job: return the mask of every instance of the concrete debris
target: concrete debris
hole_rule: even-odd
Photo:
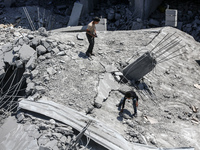
[[[200,84],[194,84],[194,87],[198,89],[200,89]]]
[[[23,62],[27,62],[30,58],[36,54],[36,51],[28,45],[24,44],[23,45],[20,49],[19,52],[20,58]]]
[[[45,53],[46,53],[47,49],[42,45],[40,45],[36,47],[36,50],[39,55],[41,55]]]
[[[103,101],[105,101],[108,97],[109,94],[111,90],[116,90],[120,87],[119,86],[117,82],[116,83],[113,77],[110,73],[105,73],[105,74],[101,80],[100,78],[98,89],[98,93],[95,99],[95,105],[98,109],[99,108],[102,106]]]
[[[4,55],[4,62],[5,62],[11,65],[14,65],[14,56],[13,51],[8,51],[10,52],[5,52]]]
[[[47,67],[47,72],[49,75],[53,75],[57,73],[56,69],[55,71],[52,67],[48,68]]]
[[[194,113],[197,113],[198,109],[198,108],[192,105],[191,108]]]
[[[147,139],[147,143],[152,145],[163,143],[163,141],[169,141],[176,145],[175,140],[170,138],[166,139],[164,138],[172,136],[178,140],[179,144],[184,143],[187,145],[196,145],[191,142],[187,143],[183,142],[185,136],[180,137],[178,133],[174,135],[170,133],[175,133],[174,126],[177,132],[184,130],[185,134],[190,133],[181,126],[183,121],[188,121],[188,125],[183,125],[186,127],[196,129],[196,125],[190,123],[192,121],[197,123],[199,119],[198,110],[199,105],[198,100],[198,88],[192,88],[192,93],[190,88],[198,79],[199,75],[197,71],[199,66],[193,66],[193,61],[198,59],[198,44],[188,35],[178,30],[171,28],[162,28],[137,31],[100,32],[96,42],[94,51],[97,55],[91,60],[85,59],[79,55],[80,52],[84,53],[87,48],[85,37],[82,41],[77,41],[77,33],[63,33],[51,35],[46,31],[40,28],[40,31],[32,32],[27,29],[16,29],[13,30],[1,28],[0,53],[0,76],[3,77],[9,65],[6,62],[25,70],[23,74],[27,84],[24,92],[28,100],[35,101],[44,96],[50,97],[53,101],[67,105],[71,108],[83,113],[100,119],[104,118],[113,129],[113,123],[118,131],[123,132],[126,126],[121,125],[121,120],[125,121],[128,127],[135,128],[124,136],[128,135],[127,140],[131,142],[146,143],[145,138]],[[135,88],[126,84],[126,88],[124,88],[125,84],[118,84],[114,79],[120,81],[123,74],[117,69],[128,65],[125,63],[120,63],[134,54],[134,59],[144,52],[143,48],[148,50],[156,45],[157,38],[161,39],[162,36],[171,32],[177,33],[174,35],[181,35],[182,43],[188,43],[186,47],[187,54],[182,54],[176,62],[170,61],[155,69],[155,71],[145,76],[145,83],[149,85],[150,89],[146,90],[138,84],[141,101],[138,118],[132,118],[126,114],[123,116],[115,116],[119,113],[113,107],[123,95],[115,90],[121,89],[128,90]],[[74,133],[72,128],[64,127],[61,128],[57,126],[56,120],[42,123],[41,120],[34,119],[29,122],[30,118],[25,118],[19,123],[36,123],[36,128],[35,135],[29,137],[34,141],[30,144],[29,148],[40,146],[46,148],[46,144],[53,146],[55,141],[60,137],[59,142],[55,145],[55,149],[66,149],[65,144],[70,142]],[[112,9],[114,10],[114,18],[109,21],[108,29],[128,29],[133,26],[132,22],[131,13],[126,8],[126,6],[120,6]],[[182,28],[186,29],[198,37],[199,26],[198,17],[194,23],[187,23],[183,20]],[[150,131],[158,136],[156,132],[161,130],[160,122],[166,133],[162,136],[160,141],[155,140],[154,136],[145,135]],[[147,108],[147,102],[149,106],[157,106],[158,104],[169,112],[161,111],[160,107],[154,107],[154,111]],[[185,98],[194,104],[191,109],[185,106]],[[138,29],[143,22],[139,19],[137,19]],[[146,119],[139,116],[144,113],[148,114]],[[187,79],[184,72],[190,73],[190,79]],[[196,134],[192,141],[199,143]],[[13,149],[12,145],[5,143],[8,149]],[[134,125],[147,126],[146,130]],[[190,12],[184,17],[195,15]],[[84,21],[92,20],[89,15]],[[128,101],[126,107],[130,107],[131,103]],[[136,121],[128,124],[127,120]],[[12,140],[17,139],[12,133]],[[53,135],[55,132],[63,135]],[[44,136],[49,139],[41,140]],[[94,106],[102,109],[96,110]],[[4,148],[0,141],[0,147]],[[107,13],[104,9],[105,17]],[[176,87],[181,87],[178,91]],[[37,129],[41,129],[39,134]],[[138,71],[140,75],[143,73]],[[50,141],[54,141],[52,145]],[[166,119],[169,124],[166,124]],[[24,145],[28,144],[25,141]],[[185,86],[182,85],[184,81]],[[156,97],[152,98],[154,94]],[[181,124],[177,125],[179,121]],[[40,139],[40,142],[36,141]]]

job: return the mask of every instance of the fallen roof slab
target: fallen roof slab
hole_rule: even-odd
[[[124,139],[121,135],[114,130],[107,127],[99,121],[93,118],[82,113],[62,105],[51,101],[46,98],[41,98],[38,102],[27,100],[25,99],[19,102],[19,108],[20,108],[34,112],[38,113],[62,122],[71,126],[76,129],[76,130],[81,131],[86,125],[89,120],[92,120],[92,124],[88,127],[87,131],[89,131],[90,132],[85,132],[85,135],[89,137],[96,142],[101,145],[111,150],[194,150],[194,148],[159,148],[140,144],[136,143],[131,144]]]
[[[19,105],[19,109],[20,108],[38,113],[60,121],[69,125],[76,129],[76,130],[81,131],[86,125],[89,120],[92,120],[92,123],[87,130],[90,132],[85,132],[85,135],[89,137],[93,140],[106,148],[110,149],[111,150],[124,150],[124,149],[128,150],[132,150],[131,146],[129,144],[120,134],[113,130],[107,127],[99,121],[94,119],[94,118],[87,116],[80,112],[79,112],[67,107],[48,100],[41,99],[37,102],[33,101],[25,100],[20,101]]]

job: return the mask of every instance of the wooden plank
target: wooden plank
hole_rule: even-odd
[[[67,124],[79,131],[81,131],[83,128],[87,123],[87,121],[92,120],[92,124],[89,127],[85,133],[85,135],[89,137],[96,142],[101,145],[111,150],[124,150],[124,149],[128,150],[132,150],[131,145],[116,131],[107,127],[99,121],[91,117],[67,107],[48,100],[42,99],[36,102],[34,101],[30,101],[25,99],[19,102],[19,108],[20,108],[34,112],[44,115]]]

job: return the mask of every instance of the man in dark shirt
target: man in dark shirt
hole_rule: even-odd
[[[132,99],[133,103],[134,112],[133,116],[135,116],[136,118],[137,114],[138,101],[138,97],[134,91],[130,91],[126,92],[124,97],[123,97],[118,105],[118,107],[122,110],[119,112],[123,112],[123,111],[125,104],[126,99]],[[122,104],[122,109],[121,107]]]

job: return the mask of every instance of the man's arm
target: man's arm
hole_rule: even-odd
[[[86,33],[92,36],[93,37],[95,37],[95,35],[90,33],[90,30],[88,29],[87,28]]]

